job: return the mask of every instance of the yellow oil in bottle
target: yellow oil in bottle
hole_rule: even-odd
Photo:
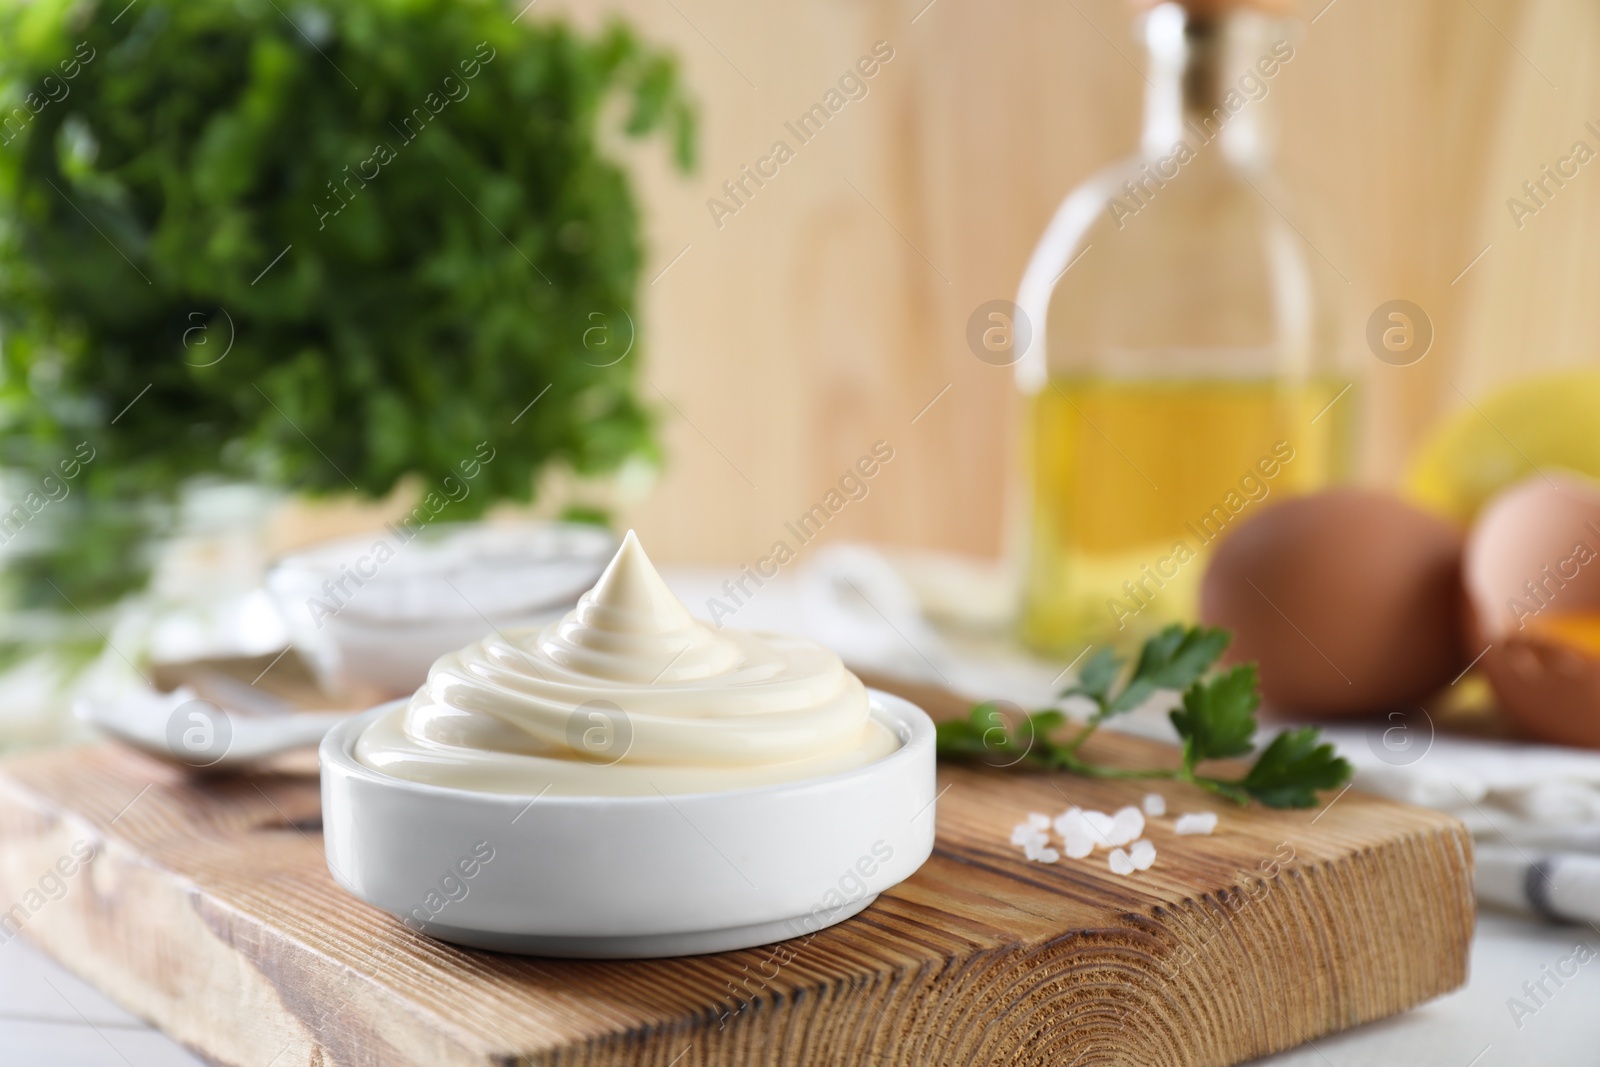
[[[1031,398],[1026,435],[1030,464],[1032,511],[1022,628],[1024,640],[1037,650],[1071,656],[1091,641],[1132,644],[1169,621],[1194,619],[1200,582],[1210,547],[1241,521],[1281,497],[1322,487],[1330,481],[1336,450],[1337,408],[1328,409],[1344,383],[1267,380],[1123,380],[1054,377]]]

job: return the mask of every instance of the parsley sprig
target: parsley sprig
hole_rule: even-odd
[[[1187,782],[1243,804],[1253,799],[1273,808],[1303,808],[1315,806],[1317,791],[1338,788],[1350,780],[1352,768],[1312,726],[1281,732],[1262,750],[1243,777],[1228,778],[1198,773],[1206,761],[1243,757],[1253,752],[1259,696],[1256,667],[1249,663],[1206,676],[1230,642],[1226,630],[1173,624],[1147,640],[1129,674],[1126,660],[1107,647],[1086,660],[1075,683],[1062,690],[1061,697],[1087,697],[1095,710],[1063,739],[1056,739],[1069,720],[1058,708],[1033,711],[1010,725],[994,701],[975,706],[967,719],[938,724],[938,752],[941,757],[1067,771],[1100,778],[1165,779]],[[1181,767],[1173,768],[1124,769],[1093,763],[1080,756],[1081,748],[1106,720],[1134,709],[1159,690],[1182,690],[1182,706],[1169,716],[1183,743]]]

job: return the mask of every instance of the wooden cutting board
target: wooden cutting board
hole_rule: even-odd
[[[662,1067],[1055,1064],[1230,1065],[1409,1008],[1464,983],[1474,916],[1469,835],[1453,818],[1348,791],[1317,813],[1241,809],[1186,787],[1164,787],[1171,813],[1215,809],[1222,819],[1214,837],[1176,837],[1170,816],[1146,830],[1160,852],[1153,870],[1128,878],[1110,873],[1104,855],[1047,865],[1026,862],[1007,837],[1027,811],[1058,812],[1070,803],[1106,810],[1140,799],[1142,785],[942,767],[936,851],[919,873],[856,917],[804,940],[714,956],[638,962],[572,962],[465,951],[423,938],[335,887],[322,859],[317,784],[311,777],[198,780],[111,746],[40,752],[0,764],[0,908],[0,941],[16,926],[66,965],[213,1062],[241,1067],[619,1065]],[[1130,763],[1175,758],[1165,745],[1107,735],[1091,743],[1095,758]]]

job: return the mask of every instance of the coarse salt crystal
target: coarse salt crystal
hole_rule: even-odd
[[[1083,812],[1073,809],[1057,820],[1057,828],[1062,837],[1065,853],[1070,858],[1083,858],[1091,854],[1095,847],[1095,836]]]
[[[1210,835],[1215,829],[1218,822],[1218,815],[1212,811],[1203,813],[1188,813],[1179,817],[1176,824],[1176,833],[1180,835]]]
[[[1146,839],[1140,839],[1132,844],[1129,849],[1129,856],[1134,868],[1141,871],[1148,870],[1154,863],[1156,856],[1155,845]]]
[[[1025,855],[1028,860],[1037,860],[1045,849],[1045,843],[1031,840],[1024,843],[1024,849]]]
[[[1055,848],[1043,848],[1036,858],[1039,862],[1048,863],[1056,863],[1060,858],[1060,854]]]
[[[1040,830],[1046,830],[1050,828],[1051,824],[1051,818],[1046,814],[1034,812],[1027,815],[1027,823],[1035,829]]]
[[[1135,869],[1135,865],[1127,853],[1122,848],[1117,848],[1111,851],[1109,858],[1109,865],[1112,872],[1121,875],[1130,875]]]
[[[1045,836],[1027,822],[1016,824],[1012,831],[1010,841],[1012,845],[1022,845],[1031,840]]]
[[[1142,804],[1144,813],[1151,817],[1160,817],[1166,815],[1166,804],[1164,796],[1158,793],[1150,793],[1145,796]]]
[[[1082,813],[1078,807],[1073,806],[1054,818],[1052,825],[1056,832],[1063,835],[1067,832],[1066,826],[1081,819]]]
[[[1111,847],[1110,839],[1113,829],[1113,817],[1101,811],[1083,811],[1083,816],[1090,830],[1095,847]]]
[[[1145,821],[1143,813],[1136,807],[1128,806],[1117,811],[1113,817],[1111,828],[1107,835],[1108,843],[1113,846],[1122,846],[1140,837],[1144,829]]]

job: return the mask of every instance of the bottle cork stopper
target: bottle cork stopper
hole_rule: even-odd
[[[1237,11],[1252,11],[1275,16],[1291,16],[1297,14],[1298,0],[1130,0],[1134,9],[1142,13],[1167,2],[1176,2],[1192,15],[1203,17],[1217,17]]]

